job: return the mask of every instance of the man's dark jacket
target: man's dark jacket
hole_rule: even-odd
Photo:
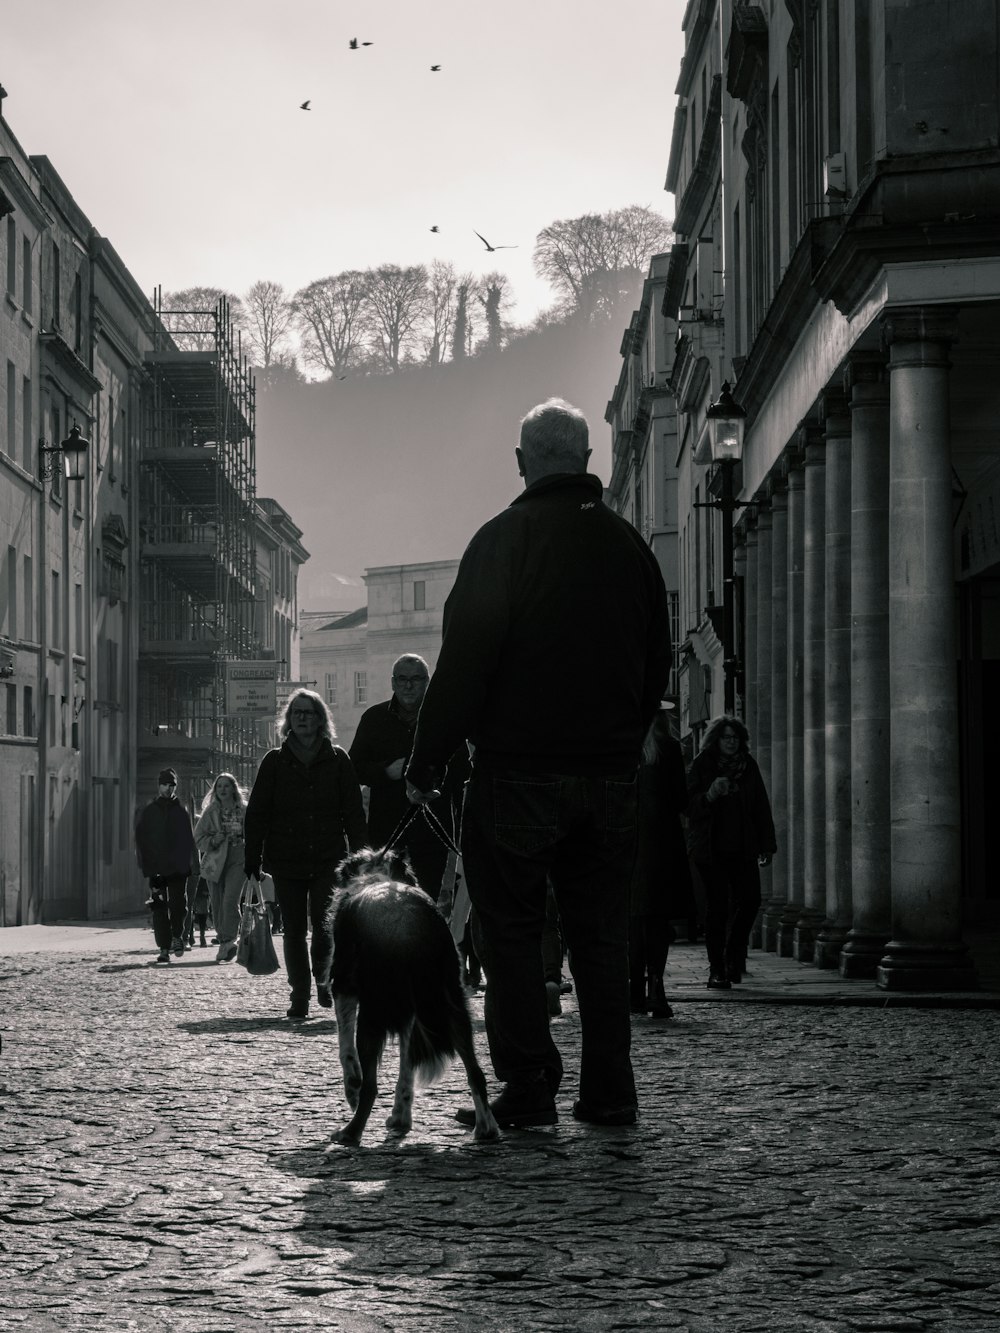
[[[287,742],[267,753],[262,760],[249,797],[244,823],[245,867],[248,872],[263,869],[278,879],[308,879],[331,870],[350,851],[358,850],[366,844],[367,836],[360,786],[347,752],[323,738],[317,757],[307,764],[295,756]]]
[[[156,796],[141,812],[135,831],[135,847],[137,859],[143,875],[147,878],[189,876],[199,861],[189,813],[176,796]]]
[[[447,757],[465,737],[475,745],[474,763],[499,770],[606,776],[636,769],[643,739],[669,679],[671,652],[666,595],[659,565],[637,531],[603,504],[600,478],[583,473],[551,475],[533,484],[475,534],[462,558],[455,585],[445,605],[441,653],[421,708],[407,779],[422,791],[432,787]]]
[[[360,783],[369,786],[368,826],[371,845],[377,848],[384,846],[410,808],[403,779],[393,780],[386,776],[385,769],[397,759],[409,760],[415,732],[400,715],[397,702],[394,698],[372,706],[362,714],[349,753]],[[462,786],[468,774],[467,750],[464,743],[448,765],[447,779],[441,799],[431,804],[431,808],[452,837],[456,833],[451,812],[461,804]],[[434,837],[422,819],[411,825],[408,837],[432,841]]]

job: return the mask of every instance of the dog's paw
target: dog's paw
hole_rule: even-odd
[[[335,1146],[360,1147],[361,1138],[360,1133],[353,1131],[349,1125],[336,1132],[332,1135],[330,1144],[326,1151],[330,1152]]]
[[[492,1142],[499,1141],[502,1137],[500,1129],[494,1118],[491,1116],[489,1122],[477,1123],[475,1128],[474,1137],[477,1142]]]
[[[318,1004],[322,1007],[327,1008],[332,1008],[334,1004],[332,990],[330,986],[317,985],[316,991]]]
[[[393,1133],[400,1136],[408,1134],[412,1128],[412,1116],[409,1110],[401,1110],[394,1108],[392,1112],[387,1118],[385,1123],[388,1130]]]

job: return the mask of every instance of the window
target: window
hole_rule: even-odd
[[[22,305],[24,313],[31,314],[33,294],[32,292],[31,243],[26,235],[22,240],[22,263],[23,267],[22,278]]]
[[[415,580],[413,586],[413,609],[422,611],[426,609],[426,594],[425,589],[426,585],[424,580]]]
[[[52,300],[51,327],[57,330],[60,326],[61,292],[61,257],[57,241],[53,238],[52,249]]]
[[[23,561],[23,590],[22,609],[23,637],[30,641],[34,641],[34,621],[33,614],[34,596],[32,558],[25,554]]]
[[[50,619],[51,631],[51,647],[57,649],[61,647],[60,628],[61,624],[60,607],[60,574],[56,571],[51,572],[51,598],[52,602]]]
[[[337,703],[337,677],[336,672],[327,672],[325,675],[325,689],[326,701],[331,707],[335,707]]]
[[[12,459],[15,455],[16,419],[16,389],[17,369],[13,362],[8,360],[7,364],[6,385],[6,437],[4,446],[7,453]]]
[[[358,671],[354,673],[354,702],[356,706],[367,702],[367,675],[366,671]]]
[[[17,237],[16,224],[13,215],[8,215],[7,222],[6,276],[6,286],[8,295],[13,298],[16,292],[16,241]]]
[[[8,682],[6,686],[6,734],[13,735],[17,734],[17,686]]]
[[[31,381],[26,375],[22,382],[22,460],[25,470],[30,471],[32,459],[32,388]]]
[[[23,732],[26,737],[32,737],[36,735],[36,731],[33,704],[33,686],[23,686]]]
[[[74,586],[74,650],[77,654],[82,656],[86,654],[83,615],[83,585],[77,582]]]
[[[13,639],[17,639],[17,551],[15,547],[8,545],[7,556],[7,601],[5,622],[7,635]]]

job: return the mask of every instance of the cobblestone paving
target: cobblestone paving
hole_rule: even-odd
[[[281,977],[256,980],[197,951],[165,969],[146,965],[151,954],[110,951],[78,957],[50,952],[0,958],[0,1329],[86,1331],[296,1329],[449,1333],[548,1330],[686,1330],[692,1333],[989,1333],[1000,1330],[999,1011],[683,1004],[673,1022],[637,1019],[633,1043],[643,1116],[637,1129],[597,1130],[571,1120],[580,1031],[571,996],[554,1027],[568,1064],[557,1128],[507,1133],[499,1145],[476,1146],[452,1116],[468,1099],[459,1070],[417,1094],[412,1135],[397,1143],[384,1134],[396,1054],[388,1052],[382,1092],[361,1150],[323,1149],[345,1118],[334,1023],[327,1015],[296,1027],[282,1019],[288,995]],[[473,1002],[484,1063],[481,995]]]

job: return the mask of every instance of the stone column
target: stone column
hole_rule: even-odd
[[[889,740],[890,695],[887,665],[889,652],[889,396],[886,368],[880,355],[852,357],[844,380],[849,391],[852,426],[851,507],[851,758],[853,923],[840,954],[839,971],[845,977],[874,977],[891,931],[890,858]]]
[[[787,957],[794,956],[794,927],[801,914],[803,902],[805,833],[804,826],[803,733],[803,663],[804,641],[803,625],[804,523],[804,473],[802,451],[797,447],[788,449],[787,491],[788,513],[787,570],[787,674],[786,713],[787,837],[786,905],[778,927],[778,954]]]
[[[787,855],[787,589],[788,501],[783,477],[778,477],[772,485],[771,502],[772,529],[771,546],[771,684],[770,693],[771,715],[770,780],[768,791],[773,813],[778,851],[770,868],[771,896],[763,905],[762,928],[763,948],[777,952],[779,927],[787,905],[788,864]]]
[[[754,732],[750,732],[750,746],[761,772],[767,791],[771,790],[772,646],[772,616],[771,583],[773,523],[769,500],[761,498],[758,504],[757,673],[756,723]],[[762,903],[767,904],[771,896],[771,868],[761,869],[761,883]],[[763,913],[757,918],[760,929],[761,947],[769,947],[763,936]]]
[[[750,506],[746,512],[744,604],[744,667],[745,710],[744,721],[753,740],[757,723],[757,652],[758,628],[759,548],[756,507]],[[749,938],[752,947],[761,948],[762,937],[760,913]]]
[[[851,478],[851,421],[846,395],[839,389],[822,395],[826,449],[825,488],[826,534],[825,578],[826,592],[825,754],[826,834],[826,915],[815,941],[814,963],[819,967],[836,967],[851,921],[851,719],[850,706]]]
[[[890,311],[882,325],[890,351],[889,668],[890,686],[892,935],[876,973],[880,989],[970,990],[976,986],[975,970],[961,937],[959,731],[948,382],[948,347],[956,335],[954,312],[939,308]]]
[[[803,427],[805,464],[804,510],[803,617],[803,763],[804,821],[804,865],[803,910],[795,925],[793,940],[794,957],[801,962],[813,962],[815,935],[825,917],[826,852],[825,755],[825,459],[822,433],[813,426]]]

